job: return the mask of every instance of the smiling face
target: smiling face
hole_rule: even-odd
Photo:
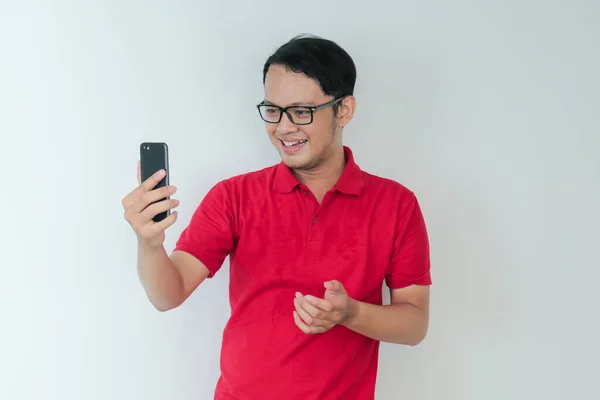
[[[325,108],[314,111],[312,123],[305,125],[297,125],[291,122],[286,114],[283,114],[280,122],[276,124],[266,123],[266,129],[272,143],[278,151],[284,163],[289,167],[296,170],[314,170],[325,164],[333,152],[342,148],[341,131],[341,120],[334,115],[333,107],[325,107]],[[325,95],[316,81],[302,74],[292,72],[280,65],[272,65],[267,72],[265,82],[265,103],[285,107],[296,105],[305,106],[317,106],[335,100],[332,96]],[[305,117],[305,115],[299,114],[290,111],[294,117]]]

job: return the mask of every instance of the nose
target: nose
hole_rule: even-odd
[[[277,130],[282,134],[284,134],[293,133],[298,131],[298,126],[291,122],[287,114],[283,113],[281,120],[278,125],[278,126]]]

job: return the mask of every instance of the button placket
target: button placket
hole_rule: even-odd
[[[308,197],[308,201],[307,205],[310,204],[306,209],[311,213],[305,217],[307,217],[308,228],[307,233],[307,242],[320,241],[321,239],[321,222],[322,224],[321,214],[325,204],[331,201],[332,192],[327,192],[323,200],[320,205],[314,196],[313,197],[307,187],[301,187],[301,193],[306,197]]]

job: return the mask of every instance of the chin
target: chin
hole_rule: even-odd
[[[307,156],[293,155],[286,154],[284,150],[280,148],[279,152],[281,159],[285,165],[291,168],[298,168],[302,166],[307,163]]]
[[[307,160],[303,157],[300,157],[289,155],[282,151],[280,154],[282,160],[285,165],[291,168],[300,168],[307,164]]]
[[[315,159],[309,155],[300,156],[294,155],[288,155],[283,152],[282,157],[283,163],[289,168],[297,170],[311,170],[315,168],[319,163],[315,163]]]

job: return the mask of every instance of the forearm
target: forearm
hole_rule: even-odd
[[[148,298],[155,308],[161,311],[165,311],[179,306],[183,300],[184,287],[182,276],[178,269],[168,256],[163,246],[148,248],[140,244],[138,247],[138,275],[148,297]]]
[[[375,305],[354,300],[351,300],[350,310],[348,319],[343,324],[347,328],[375,340],[386,342],[411,345],[412,346],[419,344],[424,338],[427,332],[428,326],[428,314],[409,303],[403,303],[388,305]]]

